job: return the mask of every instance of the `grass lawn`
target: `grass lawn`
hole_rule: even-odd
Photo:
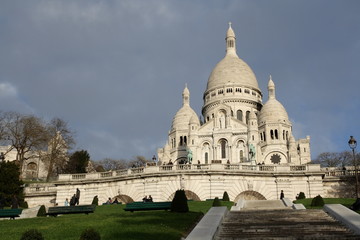
[[[352,198],[323,198],[325,204],[341,204],[347,207],[349,207],[354,203],[356,199]],[[311,204],[312,198],[305,198],[307,199],[303,199],[294,201],[294,203],[299,203],[304,205],[305,207],[305,208],[309,209],[324,208],[322,207],[311,206]]]
[[[126,205],[110,205],[98,206],[94,213],[88,215],[82,214],[65,215],[56,217],[40,217],[29,219],[6,220],[0,221],[0,230],[1,234],[0,239],[5,240],[10,240],[19,239],[24,231],[35,228],[41,232],[46,240],[54,240],[58,239],[65,240],[72,240],[79,239],[82,231],[88,227],[92,227],[100,233],[102,239],[106,240],[119,239],[150,239],[179,240],[182,236],[186,236],[191,229],[196,223],[211,207],[213,201],[198,202],[188,202],[190,212],[186,213],[175,213],[168,211],[153,211],[125,212],[123,209]],[[222,202],[224,206],[232,206],[234,202]]]

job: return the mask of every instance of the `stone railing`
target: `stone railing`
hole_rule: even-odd
[[[94,179],[102,179],[118,177],[137,175],[157,173],[184,172],[209,171],[213,171],[246,172],[291,172],[321,172],[320,165],[316,164],[302,165],[255,165],[233,164],[184,164],[182,165],[172,165],[150,166],[146,167],[134,168],[112,171],[95,173],[81,174],[60,174],[57,181],[78,181]],[[326,171],[324,175],[327,175]]]
[[[341,168],[331,167],[325,168],[321,168],[325,175],[325,177],[332,177],[351,176],[355,176],[355,168],[352,166],[347,166],[349,167]],[[358,174],[360,174],[360,169],[358,169]]]
[[[31,185],[24,188],[24,193],[27,194],[35,193],[48,192],[55,192],[57,191],[57,187],[55,185],[41,184],[31,184]]]

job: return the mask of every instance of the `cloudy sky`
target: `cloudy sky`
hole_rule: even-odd
[[[256,75],[265,100],[267,100],[267,84],[270,73],[275,83],[278,100],[285,106],[292,121],[295,138],[303,138],[310,134],[313,160],[320,152],[349,150],[347,143],[350,135],[360,138],[360,1],[354,0],[221,0],[176,1],[154,0],[65,0],[61,1],[41,0],[1,0],[0,5],[0,110],[34,114],[45,119],[59,117],[65,120],[76,133],[77,146],[75,150],[86,149],[94,160],[100,160],[104,158],[127,159],[140,155],[150,158],[156,153],[156,149],[164,145],[173,117],[182,104],[181,95],[186,82],[191,94],[191,106],[200,116],[202,104],[202,95],[206,87],[207,80],[214,66],[225,56],[225,36],[230,20],[237,37],[237,51],[239,56],[250,65]]]

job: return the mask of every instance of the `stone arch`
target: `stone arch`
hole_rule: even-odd
[[[185,192],[185,194],[188,200],[201,201],[198,195],[195,193],[189,190],[184,190]],[[172,201],[175,195],[175,192],[169,196],[168,201]]]
[[[249,190],[250,191],[244,191],[242,192],[238,195],[236,197],[234,201],[235,202],[236,202],[241,199],[246,200],[266,200],[266,199],[263,195],[258,192]]]
[[[211,163],[210,162],[212,157],[211,154],[212,150],[211,152],[211,147],[210,142],[206,141],[204,142],[203,142],[201,146],[202,146],[201,149],[201,157],[202,161],[201,162],[205,164]]]
[[[38,165],[35,162],[31,162],[27,164],[26,169],[26,178],[31,179],[36,178],[37,176]]]
[[[111,198],[114,203],[115,198],[116,199],[117,199],[120,204],[120,202],[124,204],[128,203],[131,203],[135,201],[129,196],[124,194],[120,194],[116,196],[112,198]]]

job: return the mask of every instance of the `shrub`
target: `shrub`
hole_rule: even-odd
[[[225,201],[230,201],[229,197],[227,192],[225,191],[223,194],[222,200]]]
[[[214,207],[221,206],[221,202],[218,197],[215,197],[215,198],[212,205]]]
[[[37,217],[46,217],[46,209],[44,205],[40,205],[42,206],[39,208],[38,214],[37,212]]]
[[[313,199],[311,203],[311,206],[322,206],[324,205],[324,201],[322,197],[319,195],[314,198]]]
[[[91,204],[94,205],[98,205],[98,200],[99,202],[98,198],[97,194],[96,197],[95,195]]]
[[[100,234],[94,229],[92,228],[88,228],[86,229],[82,232],[82,233],[80,237],[80,240],[101,240]]]
[[[177,190],[171,204],[171,211],[174,212],[188,212],[189,210],[187,200],[187,198],[184,190]]]
[[[306,197],[304,193],[305,192],[300,192],[297,198],[298,199],[305,199]]]
[[[38,230],[34,229],[30,229],[30,230],[25,231],[22,235],[20,239],[21,240],[44,240],[43,236],[42,235]]]

